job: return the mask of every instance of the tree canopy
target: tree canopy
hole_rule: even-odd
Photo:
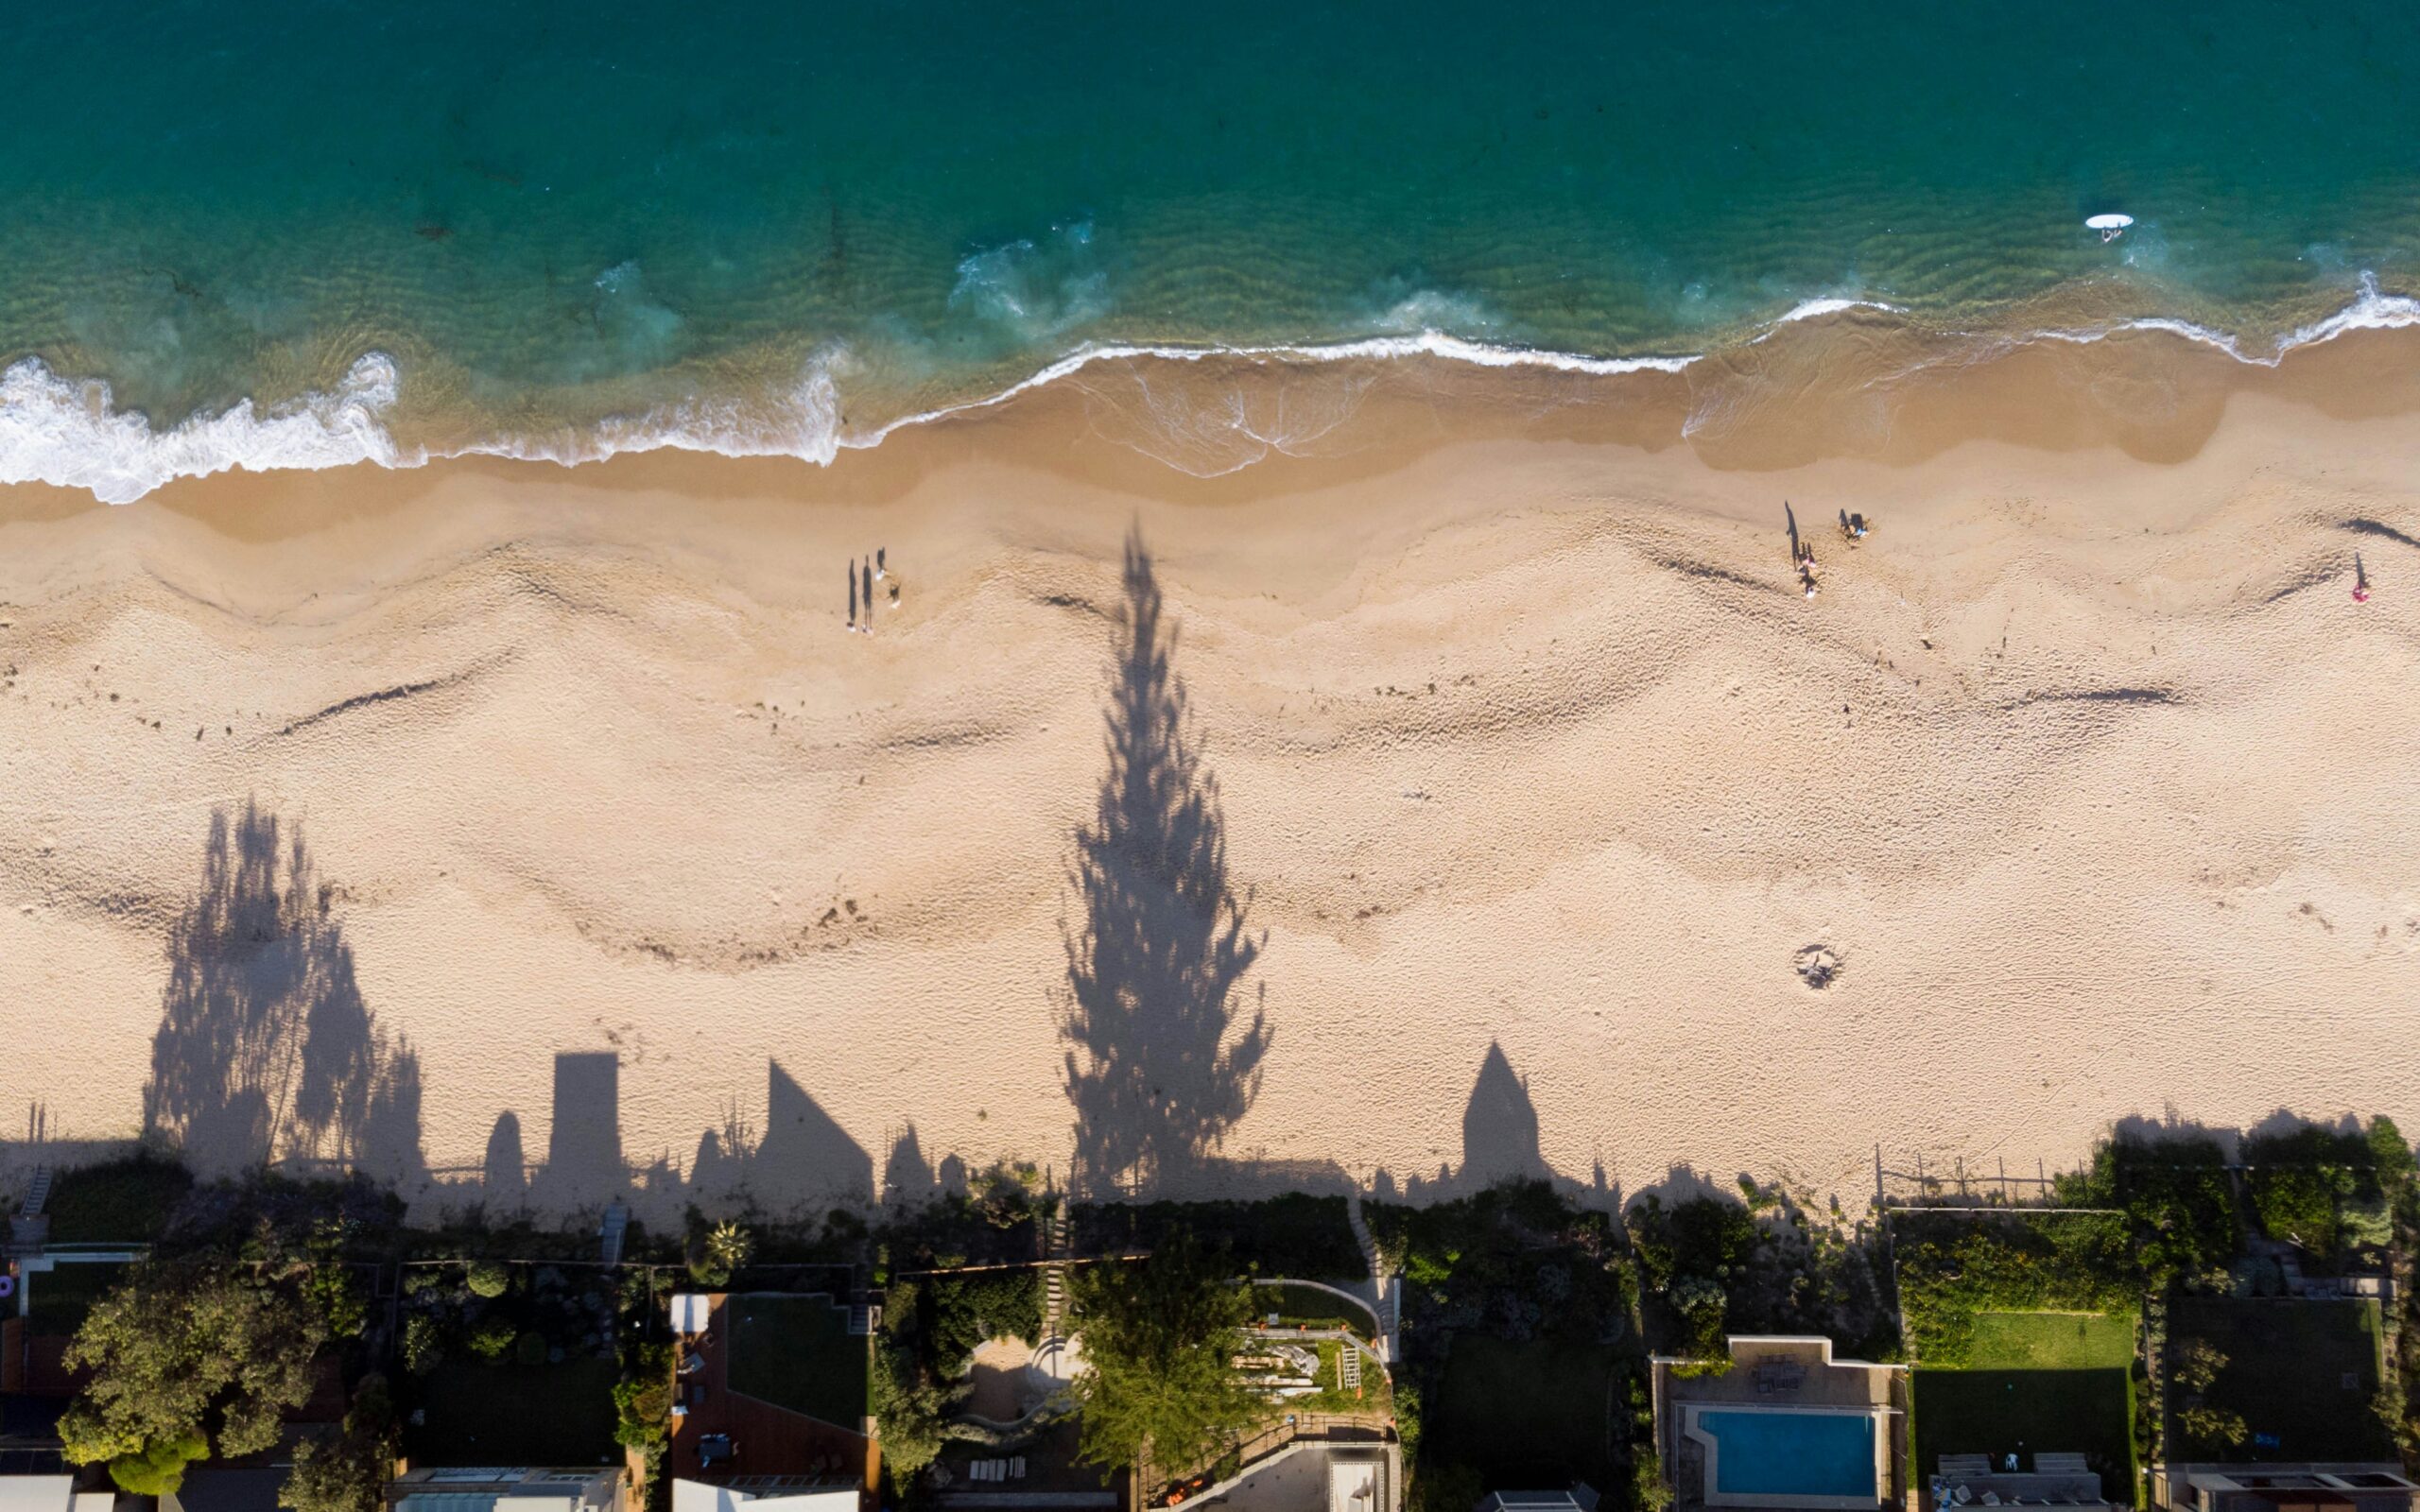
[[[289,1286],[267,1284],[222,1263],[196,1259],[145,1265],[95,1306],[65,1354],[66,1365],[91,1372],[81,1395],[60,1419],[58,1430],[67,1459],[78,1464],[106,1461],[121,1486],[174,1489],[185,1463],[215,1448],[221,1456],[264,1452],[278,1441],[282,1413],[307,1400],[312,1383],[311,1363],[328,1333],[322,1314]]]
[[[1172,1472],[1188,1471],[1212,1456],[1262,1413],[1266,1404],[1239,1378],[1233,1365],[1237,1331],[1250,1318],[1249,1290],[1235,1281],[1222,1258],[1206,1254],[1190,1235],[1180,1233],[1142,1263],[1102,1265],[1081,1273],[1075,1289],[1081,1346],[1088,1372],[1079,1380],[1082,1459],[1106,1469],[1138,1462],[1148,1451],[1158,1465]]]
[[[282,1488],[280,1503],[295,1512],[374,1512],[382,1505],[384,1488],[392,1470],[399,1444],[395,1419],[384,1379],[374,1374],[364,1378],[337,1435],[302,1441]]]

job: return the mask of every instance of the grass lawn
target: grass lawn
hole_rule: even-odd
[[[1478,1469],[1488,1486],[1557,1486],[1581,1478],[1600,1488],[1617,1484],[1616,1436],[1628,1431],[1628,1410],[1620,1396],[1625,1359],[1614,1347],[1552,1340],[1516,1343],[1465,1332],[1455,1337],[1437,1400],[1428,1404],[1423,1453]]]
[[[129,1266],[115,1263],[56,1263],[51,1270],[27,1275],[20,1280],[27,1287],[29,1332],[50,1338],[71,1336],[79,1329],[92,1306],[125,1276]]]
[[[2133,1383],[2129,1369],[1934,1369],[1920,1367],[1912,1373],[1913,1430],[1920,1476],[1932,1476],[1943,1454],[1986,1453],[1996,1466],[2010,1452],[2019,1454],[2021,1468],[2031,1469],[2036,1452],[2083,1452],[2100,1476],[2103,1493],[2122,1505],[2132,1503],[2136,1486],[2133,1442]]]
[[[728,1369],[730,1389],[854,1432],[868,1410],[867,1339],[849,1335],[847,1312],[826,1297],[753,1293],[733,1296],[725,1309],[732,1333]]]
[[[1976,1314],[1969,1357],[1972,1367],[2003,1370],[2073,1370],[2131,1367],[2136,1346],[2136,1319],[2133,1314],[2055,1312],[2002,1312]]]
[[[614,1362],[587,1359],[534,1366],[448,1361],[414,1383],[414,1399],[424,1417],[421,1425],[406,1427],[406,1450],[413,1461],[434,1466],[579,1466],[608,1463],[621,1452],[614,1441],[615,1415],[612,1393],[619,1373]]]
[[[1374,1320],[1366,1307],[1357,1302],[1313,1287],[1295,1284],[1259,1284],[1253,1286],[1253,1312],[1254,1321],[1265,1320],[1271,1312],[1279,1314],[1282,1323],[1289,1325],[1300,1323],[1349,1329],[1366,1338],[1374,1338]]]
[[[2378,1305],[2367,1300],[2297,1300],[2275,1298],[2179,1297],[2172,1306],[2169,1329],[2170,1354],[2169,1423],[2186,1457],[2242,1461],[2393,1460],[2394,1447],[2370,1405],[2380,1385],[2382,1350]],[[2187,1396],[2174,1383],[2172,1369],[2188,1341],[2197,1339],[2214,1346],[2227,1360],[2204,1398],[2208,1405],[2239,1415],[2253,1435],[2239,1446],[2192,1441],[2175,1416]]]

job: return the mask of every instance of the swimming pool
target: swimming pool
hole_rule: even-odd
[[[1754,1408],[1722,1409],[1703,1408],[1692,1414],[1693,1434],[1707,1445],[1713,1502],[1758,1499],[1817,1507],[1877,1503],[1876,1419],[1871,1413]]]

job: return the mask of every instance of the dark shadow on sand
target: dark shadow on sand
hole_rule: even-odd
[[[331,889],[316,879],[299,825],[283,833],[278,818],[249,801],[240,812],[214,811],[200,886],[170,928],[167,951],[170,969],[145,1099],[146,1130],[168,1138],[203,1173],[222,1173],[286,1161],[354,1167],[381,1181],[406,1181],[423,1174],[420,1072],[407,1041],[388,1036],[362,998]]]
[[[1185,691],[1169,665],[1176,639],[1140,535],[1130,535],[1124,555],[1125,616],[1118,636],[1105,730],[1107,763],[1093,820],[1077,831],[1070,881],[1081,902],[1081,920],[1063,927],[1068,972],[1058,1029],[1065,1042],[1064,1084],[1075,1112],[1074,1192],[1166,1191],[1200,1170],[1256,1096],[1271,1031],[1258,1006],[1240,1027],[1236,995],[1266,939],[1247,932],[1246,906],[1229,884],[1219,788],[1191,741]]]

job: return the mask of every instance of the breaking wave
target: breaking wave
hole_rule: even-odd
[[[861,369],[845,348],[830,347],[810,357],[795,384],[769,393],[700,394],[548,433],[491,436],[440,447],[398,438],[394,426],[405,387],[398,361],[381,351],[362,354],[331,389],[263,406],[251,400],[159,428],[142,411],[115,409],[106,380],[63,377],[34,357],[0,370],[0,483],[40,483],[87,490],[104,504],[129,504],[175,480],[232,471],[320,470],[364,463],[407,469],[450,456],[488,455],[575,465],[638,452],[680,450],[735,457],[788,456],[822,466],[845,449],[872,447],[900,430],[993,407],[1103,365],[1227,363],[1244,370],[1312,364],[1375,363],[1416,358],[1494,369],[1529,369],[1594,376],[1685,372],[1706,353],[1603,356],[1476,340],[1426,325],[1415,330],[1327,342],[1229,346],[1084,342],[1024,378],[990,392],[855,427],[846,419],[841,382]],[[1184,409],[1180,425],[1143,384],[1144,403],[1171,444],[1143,449],[1197,476],[1227,472],[1275,453],[1294,453],[1341,421],[1359,393],[1353,386],[1290,414],[1234,398]],[[2286,352],[2358,331],[2420,326],[2420,298],[2383,292],[2367,273],[2345,308],[2263,345],[2172,317],[2138,318],[2013,338],[2091,344],[2126,332],[2166,333],[2258,367],[2276,367]],[[1091,294],[1088,226],[1065,232],[1049,277],[1032,279],[1035,250],[1021,243],[979,256],[961,268],[960,298],[981,301],[988,315],[1058,325]],[[1857,310],[1906,317],[1905,308],[1869,298],[1806,299],[1759,328],[1747,344],[1761,343],[1786,328]],[[1470,312],[1443,296],[1416,295],[1392,306],[1395,318]],[[598,280],[609,296],[637,293],[634,264]]]

